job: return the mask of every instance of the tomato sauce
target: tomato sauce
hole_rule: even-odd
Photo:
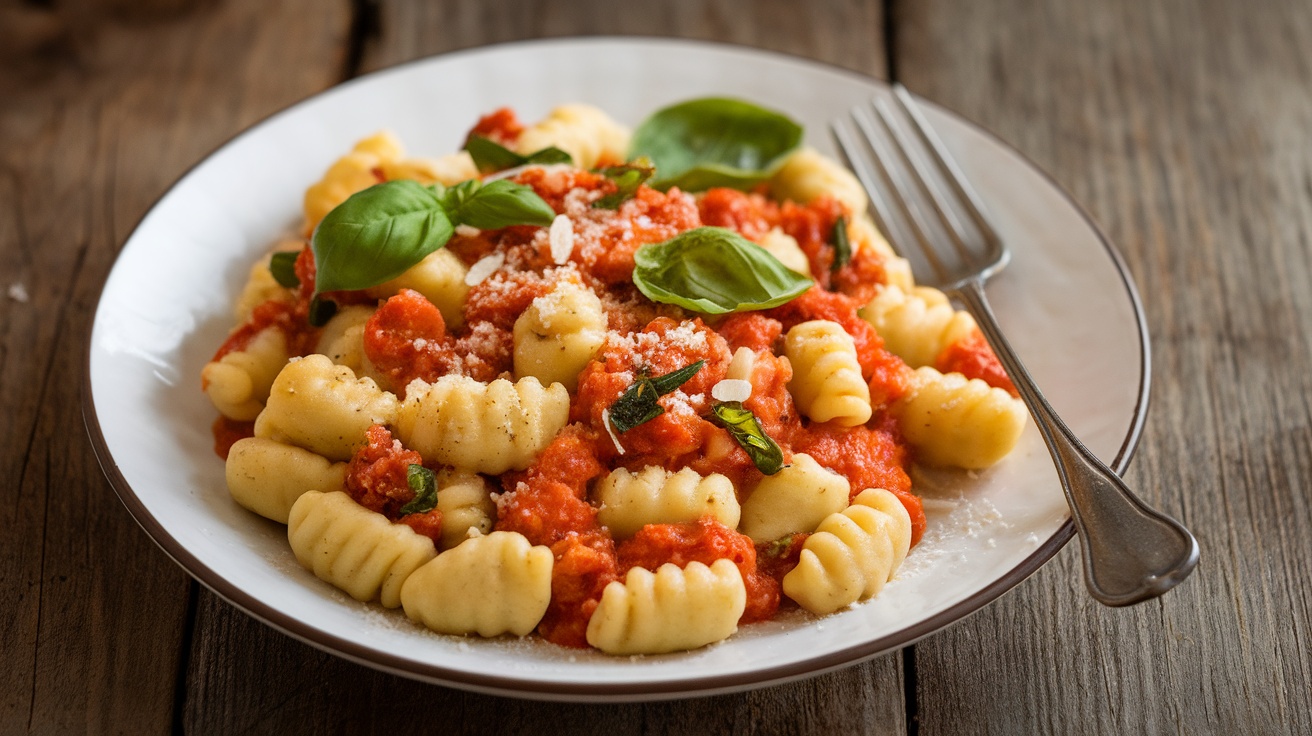
[[[214,451],[218,456],[226,461],[232,447],[237,441],[254,436],[254,421],[239,421],[221,415],[212,425],[212,432],[214,439]]]
[[[422,465],[424,460],[418,452],[405,449],[399,441],[394,439],[388,429],[381,425],[373,425],[367,432],[367,444],[354,454],[348,465],[346,480],[347,493],[361,506],[382,514],[391,520],[408,525],[417,533],[438,543],[442,533],[442,514],[436,507],[428,512],[401,514],[402,507],[414,500],[416,494],[408,482],[408,469],[411,464]]]
[[[365,323],[363,345],[365,354],[378,373],[386,377],[388,385],[403,397],[405,387],[416,378],[431,382],[455,370],[458,362],[457,355],[446,335],[445,324],[440,311],[422,295],[412,290],[402,289],[400,293],[386,300]]]
[[[959,372],[967,378],[983,380],[991,386],[1005,390],[1014,397],[1019,397],[1019,393],[981,332],[977,328],[966,338],[953,343],[945,348],[935,360],[935,368],[943,373]]]
[[[503,107],[481,117],[466,137],[466,143],[475,136],[488,138],[504,146],[511,146],[523,132],[524,128],[515,111],[508,107]]]
[[[552,571],[551,601],[537,631],[544,639],[560,645],[578,648],[587,648],[586,632],[589,621],[599,602],[606,585],[618,579],[618,567],[614,543],[609,534],[601,531],[571,533],[551,546],[555,561]]]

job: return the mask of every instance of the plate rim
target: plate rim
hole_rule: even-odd
[[[95,457],[120,502],[156,546],[194,580],[247,615],[296,640],[361,665],[425,682],[488,694],[538,700],[586,702],[635,702],[709,696],[777,685],[841,669],[904,648],[971,615],[1019,585],[1049,561],[1076,535],[1070,518],[1024,559],[980,590],[932,616],[889,634],[823,655],[741,673],[646,682],[616,683],[553,681],[476,673],[407,659],[328,633],[260,601],[204,564],[169,533],[135,493],[109,451],[96,411],[92,391],[92,339],[104,293],[135,233],[185,178],[226,148],[272,120],[318,98],[414,65],[528,46],[573,46],[610,43],[640,43],[772,57],[776,60],[819,69],[885,88],[891,83],[829,62],[752,46],[687,38],[601,35],[527,39],[465,48],[406,61],[347,80],[302,98],[264,116],[228,137],[179,173],[133,225],[121,244],[96,296],[96,308],[86,326],[83,347],[81,393],[82,417]],[[1109,466],[1122,476],[1138,448],[1146,421],[1151,393],[1151,347],[1145,310],[1126,261],[1085,207],[1048,172],[998,134],[949,107],[916,95],[919,100],[942,110],[994,142],[1042,178],[1078,214],[1109,256],[1130,302],[1139,339],[1139,382],[1134,410],[1126,436]]]

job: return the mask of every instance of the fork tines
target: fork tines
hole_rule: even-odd
[[[1005,264],[1007,253],[986,215],[979,198],[909,92],[901,84],[894,84],[892,98],[898,103],[896,112],[884,95],[867,104],[853,107],[849,118],[832,122],[831,129],[838,146],[868,193],[877,223],[896,250],[909,260],[918,281],[949,290],[969,279],[984,279]]]

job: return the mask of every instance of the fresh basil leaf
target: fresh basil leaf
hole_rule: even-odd
[[[786,155],[799,145],[803,127],[783,115],[740,100],[704,97],[665,108],[648,117],[634,133],[630,147],[630,158],[646,155],[654,162],[658,174],[651,185],[663,190],[673,186],[689,191],[699,191],[718,186],[746,189],[766,179],[781,165]]]
[[[295,272],[295,265],[300,253],[296,251],[275,252],[270,258],[269,269],[273,277],[278,284],[286,288],[297,288],[301,282]]]
[[[335,315],[338,309],[337,303],[329,299],[325,299],[320,295],[315,295],[310,301],[308,309],[307,320],[310,325],[316,327],[323,327]]]
[[[608,409],[611,424],[621,433],[654,419],[664,413],[665,409],[657,403],[657,399],[661,396],[675,391],[693,377],[705,364],[704,359],[672,372],[656,377],[640,376]]]
[[[616,209],[625,201],[635,196],[640,186],[654,175],[655,169],[648,157],[640,157],[635,160],[626,164],[603,168],[598,172],[617,185],[617,191],[602,197],[593,203],[592,208]]]
[[[831,239],[834,250],[834,256],[831,266],[831,273],[839,270],[851,261],[852,253],[850,243],[848,239],[846,218],[841,216],[836,220],[833,230]]]
[[[566,152],[554,146],[543,149],[527,155],[521,155],[488,138],[476,135],[469,138],[464,147],[470,155],[480,173],[486,174],[528,164],[572,164],[572,157]]]
[[[425,513],[431,511],[437,506],[438,494],[434,472],[419,464],[412,464],[407,466],[407,482],[409,486],[415,493],[413,499],[399,510],[399,515],[403,516],[418,513]]]
[[[414,181],[399,180],[380,183],[353,195],[327,215],[315,230],[312,241],[316,266],[316,293],[340,290],[358,290],[377,285],[396,277],[445,244],[453,233],[453,226],[437,195],[431,190]]]
[[[766,250],[726,228],[702,227],[687,231],[663,243],[644,245],[636,251],[633,282],[643,294],[654,301],[672,304],[705,314],[719,314],[771,308],[783,304],[804,293],[813,284],[809,278],[789,269]]]
[[[530,187],[502,179],[483,184],[475,180],[464,182],[447,190],[442,199],[452,222],[482,229],[492,230],[517,225],[532,225],[549,226],[556,217],[555,211]]]
[[[783,457],[781,448],[764,431],[754,414],[739,402],[723,402],[713,405],[712,414],[747,453],[757,468],[765,475],[774,475],[783,468]]]

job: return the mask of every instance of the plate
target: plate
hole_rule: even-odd
[[[876,599],[824,618],[797,614],[745,628],[723,643],[685,654],[618,658],[521,639],[480,640],[435,635],[409,623],[402,613],[355,602],[296,565],[283,528],[237,507],[226,491],[222,463],[213,454],[210,426],[216,415],[199,388],[199,372],[232,325],[231,305],[250,265],[280,235],[297,227],[303,190],[358,139],[384,127],[397,132],[411,152],[434,156],[456,150],[479,115],[508,104],[529,121],[562,102],[591,102],[630,126],[664,104],[700,96],[733,95],[787,112],[806,126],[807,143],[832,153],[825,123],[857,103],[888,92],[885,84],[836,68],[763,51],[686,41],[600,38],[539,41],[483,48],[427,59],[363,77],[299,103],[237,136],[186,174],[148,213],[126,243],[104,286],[90,337],[84,416],[102,467],[128,510],[170,557],[215,593],[278,630],[348,659],[406,676],[481,692],[560,700],[649,700],[736,691],[816,675],[902,647],[977,610],[1034,572],[1069,540],[1073,532],[1056,476],[1036,430],[1030,425],[1012,456],[988,472],[926,478],[930,529],[895,580]],[[1134,288],[1117,254],[1070,198],[1014,150],[960,118],[930,105],[927,115],[981,191],[1013,253],[1012,265],[989,284],[989,294],[1007,334],[1061,415],[1095,453],[1122,470],[1138,439],[1147,403],[1147,332]]]

